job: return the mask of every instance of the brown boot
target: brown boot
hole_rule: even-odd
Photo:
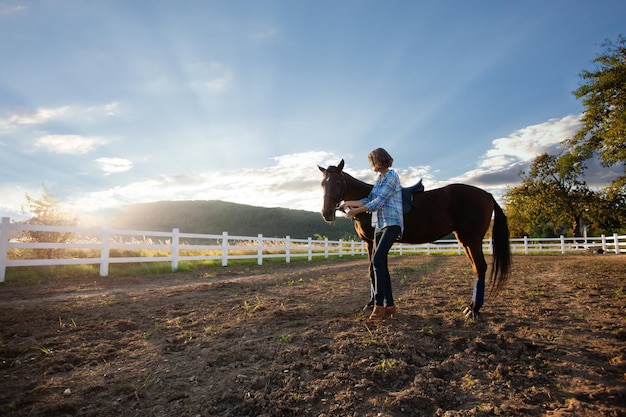
[[[385,315],[386,309],[384,306],[380,306],[376,305],[372,311],[371,315],[369,317],[370,320],[381,320],[385,318]]]
[[[396,306],[395,305],[393,306],[389,306],[385,307],[385,318],[394,318],[397,312]]]

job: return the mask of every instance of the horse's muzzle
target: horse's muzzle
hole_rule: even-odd
[[[331,222],[335,221],[336,216],[335,214],[335,210],[330,209],[326,209],[322,211],[322,215],[325,221],[330,223]]]

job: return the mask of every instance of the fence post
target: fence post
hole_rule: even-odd
[[[308,261],[311,261],[312,259],[312,238],[310,237],[308,237]]]
[[[102,230],[101,251],[100,272],[100,276],[108,276],[109,268],[110,244],[110,225],[105,225]]]
[[[565,254],[565,240],[564,235],[560,235],[561,249],[561,254]]]
[[[263,261],[263,235],[259,233],[257,238],[258,240],[258,258],[257,263],[258,265],[262,265]]]
[[[343,239],[339,239],[339,257],[342,257],[343,255]]]
[[[171,250],[172,262],[171,260],[172,271],[175,272],[178,270],[179,256],[179,228],[174,228],[172,232],[172,246]]]
[[[290,263],[290,236],[286,236],[286,263]]]
[[[602,249],[603,253],[607,253],[607,244],[606,237],[603,233],[601,236],[601,241]]]
[[[228,232],[223,232],[222,237],[222,266],[227,266],[228,262]]]
[[[327,236],[324,241],[324,257],[327,259],[329,256],[328,248],[329,242]]]
[[[617,233],[614,233],[613,237],[614,237],[615,250],[615,254],[619,254],[620,253],[619,238]]]
[[[10,217],[2,217],[2,223],[0,231],[0,283],[5,281],[6,271],[7,258],[9,238]]]
[[[524,236],[524,254],[527,255],[529,254],[529,241],[528,236]]]

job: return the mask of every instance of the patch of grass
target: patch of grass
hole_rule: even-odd
[[[175,328],[181,330],[182,328],[181,322],[181,318],[180,317],[176,317],[172,319],[168,319],[166,322],[168,328]]]
[[[423,334],[429,335],[433,335],[434,333],[433,326],[431,325],[425,325],[427,326],[422,326],[418,331],[422,333]]]
[[[160,332],[160,327],[158,322],[154,322],[154,327],[152,331],[146,331],[141,334],[141,336],[142,338],[147,339]]]
[[[142,388],[147,388],[154,384],[158,379],[155,374],[149,373],[148,373],[143,380],[142,384]]]
[[[463,383],[469,387],[472,387],[474,384],[475,386],[475,381],[472,380],[471,377],[470,377],[466,375],[462,379]]]
[[[50,281],[56,279],[74,277],[99,277],[99,265],[88,264],[90,265],[63,265],[41,266],[19,267],[8,267],[6,270],[5,282],[15,286],[28,286],[39,285]]]
[[[73,317],[69,323],[64,322],[62,318],[60,316],[59,318],[59,328],[72,327],[77,327],[77,325]]]
[[[7,267],[6,272],[5,283],[14,286],[32,286],[39,285],[59,279],[72,277],[87,278],[100,278],[100,264],[87,264],[85,265],[71,265],[19,267]],[[196,271],[203,273],[203,278],[214,278],[218,269],[224,269],[221,259],[216,260],[186,261],[179,262],[177,271],[172,271],[171,262],[158,262],[110,263],[108,277],[148,276],[154,274]],[[339,257],[332,256],[330,260],[323,255],[313,256],[310,262],[307,257],[300,257],[292,256],[289,264],[303,264],[345,262],[360,259],[367,259],[367,255],[359,255]],[[263,265],[259,266],[257,257],[247,259],[228,259],[228,268],[244,267],[248,266],[260,268],[267,264],[286,264],[286,258],[263,258]],[[141,251],[129,251],[128,256],[147,255]],[[169,256],[169,253],[152,253],[148,256]],[[125,254],[119,251],[118,256]]]
[[[13,402],[11,402],[0,406],[0,412],[4,412],[6,408],[6,410],[13,411],[17,410],[17,405]]]
[[[243,305],[244,310],[249,313],[250,313],[254,312],[262,307],[261,301],[258,295],[257,295],[255,300],[254,302],[250,302],[246,300],[244,300]]]
[[[376,344],[377,342],[370,328],[366,325],[364,325],[368,333],[369,337],[369,338],[364,341],[365,344]]]
[[[381,362],[380,366],[381,370],[383,373],[393,368],[397,365],[397,363],[395,359],[383,359]]]
[[[171,273],[172,271],[171,264],[167,262],[146,262],[144,263],[120,264],[112,264],[109,268],[109,276],[123,277],[127,276],[146,275],[165,273]]]
[[[291,334],[283,334],[279,337],[278,341],[282,343],[290,343],[292,340],[293,339]]]

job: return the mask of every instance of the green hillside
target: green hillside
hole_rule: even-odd
[[[325,236],[332,240],[356,238],[352,221],[342,217],[333,224],[327,224],[319,213],[281,208],[266,208],[219,201],[164,201],[158,202],[130,205],[123,208],[111,218],[110,224],[113,228],[139,230],[162,231],[170,231],[174,228],[178,228],[184,233],[220,234],[225,231],[230,235],[243,236],[256,236],[260,234],[267,237],[284,237],[301,238]]]

